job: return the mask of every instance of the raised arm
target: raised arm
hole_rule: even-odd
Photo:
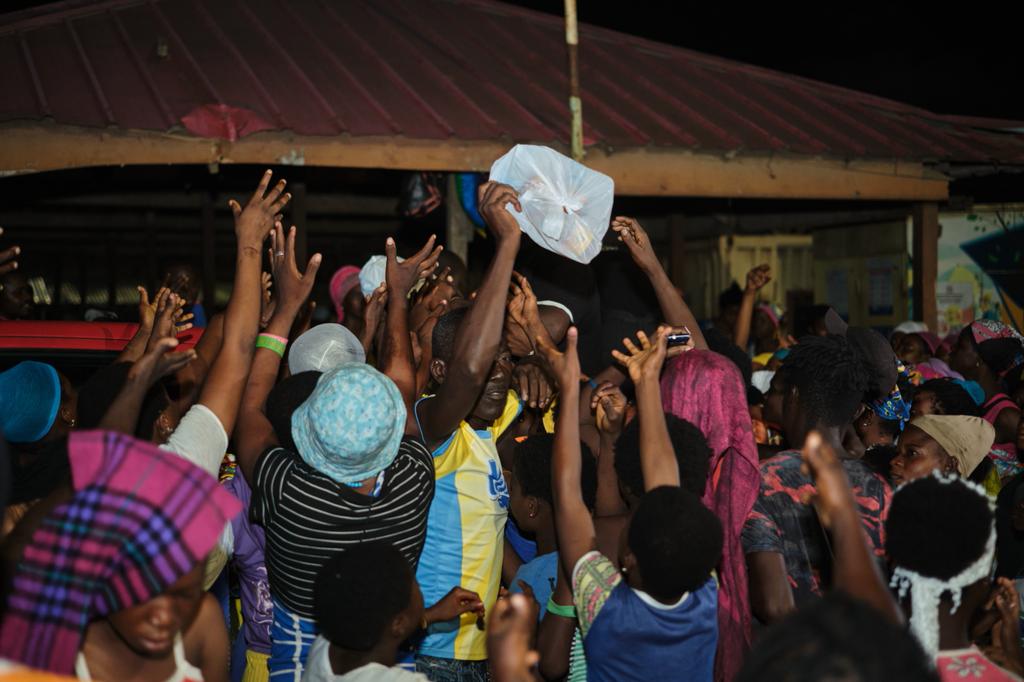
[[[626,367],[636,387],[637,404],[640,423],[640,454],[645,492],[661,486],[680,486],[678,465],[668,432],[660,394],[660,375],[667,353],[667,336],[673,332],[672,328],[662,325],[656,331],[652,340],[641,330],[636,333],[640,344],[639,348],[628,339],[623,339],[630,356],[613,349],[613,356]]]
[[[446,374],[436,399],[425,401],[419,408],[419,418],[424,440],[428,447],[432,447],[451,434],[472,410],[487,379],[501,344],[507,294],[514,261],[518,252],[521,234],[518,224],[505,205],[512,204],[516,211],[522,211],[516,193],[510,186],[489,181],[480,187],[480,210],[497,243],[495,253],[472,305],[457,331],[452,357],[445,370]]]
[[[172,335],[156,341],[146,353],[134,363],[129,371],[122,389],[110,406],[99,424],[99,428],[123,433],[134,436],[136,429],[143,400],[150,389],[160,379],[177,371],[195,359],[196,351],[173,352],[179,343]]]
[[[560,563],[567,576],[571,575],[580,558],[597,547],[595,525],[584,501],[581,488],[582,462],[579,433],[579,393],[580,369],[577,351],[577,330],[572,326],[567,333],[565,353],[559,352],[545,335],[537,339],[537,347],[549,364],[559,384],[560,408],[556,422],[552,461],[552,487],[556,531],[558,542]]]
[[[217,416],[226,432],[230,434],[234,428],[240,402],[250,370],[260,323],[262,245],[274,226],[276,218],[290,199],[290,194],[284,192],[285,181],[281,180],[268,192],[272,172],[267,169],[254,193],[243,209],[234,199],[230,203],[234,217],[237,246],[235,276],[231,297],[224,316],[223,342],[198,399]]]
[[[903,614],[883,579],[877,563],[868,546],[852,490],[845,472],[836,454],[817,432],[811,432],[806,438],[803,448],[803,468],[814,478],[816,491],[813,501],[822,524],[831,531],[834,545],[833,586],[872,605],[889,620],[897,624],[903,624]]]
[[[668,325],[676,327],[687,327],[691,332],[696,348],[707,349],[707,345],[696,319],[667,275],[654,251],[649,237],[638,221],[633,218],[618,216],[613,221],[611,227],[618,235],[618,239],[626,246],[634,261],[649,279],[655,292],[665,321]]]
[[[258,348],[256,352],[241,401],[235,435],[238,463],[247,480],[252,481],[256,462],[264,451],[277,443],[273,428],[264,412],[265,401],[276,381],[282,358],[270,348]],[[321,254],[313,254],[303,274],[299,272],[295,260],[295,243],[296,227],[292,227],[286,240],[281,226],[278,222],[275,226],[274,278],[278,288],[278,304],[264,333],[280,337],[286,337],[312,289],[321,260]]]
[[[412,411],[416,397],[416,374],[408,325],[408,294],[419,279],[433,270],[443,247],[434,248],[435,236],[431,235],[426,244],[416,254],[399,264],[394,239],[389,237],[386,243],[386,281],[388,293],[385,332],[380,355],[380,370],[396,383],[404,400],[409,418],[407,425],[407,432],[415,433],[415,422]]]
[[[593,390],[591,398],[591,410],[594,414],[595,427],[598,433],[597,489],[594,516],[599,518],[625,514],[628,510],[620,494],[617,475],[615,469],[615,444],[623,428],[627,402],[625,396],[619,388],[609,382],[603,382]]]
[[[758,292],[771,280],[770,267],[766,264],[762,264],[749,271],[746,277],[746,284],[734,332],[734,343],[745,352],[748,346],[754,308]]]

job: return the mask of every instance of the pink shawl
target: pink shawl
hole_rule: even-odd
[[[738,672],[750,643],[750,612],[746,566],[740,540],[742,528],[759,494],[761,480],[757,452],[742,379],[738,369],[728,358],[710,351],[692,350],[669,362],[661,380],[662,400],[666,411],[697,426],[705,436],[713,453],[703,503],[721,519],[724,535],[723,553],[719,572],[719,641],[715,667],[715,680],[731,680]]]

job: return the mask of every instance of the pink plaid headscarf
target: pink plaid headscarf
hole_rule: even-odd
[[[360,270],[359,266],[347,265],[338,269],[331,278],[329,285],[329,293],[336,312],[338,323],[342,323],[344,319],[344,315],[343,300],[350,290],[359,284],[359,278]]]
[[[703,497],[703,503],[717,515],[723,526],[724,538],[722,559],[718,574],[720,584],[718,605],[719,643],[715,666],[715,680],[731,680],[738,672],[750,643],[750,613],[746,564],[740,541],[743,526],[759,494],[761,480],[757,452],[742,379],[738,369],[728,358],[710,351],[692,350],[669,362],[661,380],[662,400],[666,411],[697,426],[705,436],[713,454],[709,468],[709,477]]]

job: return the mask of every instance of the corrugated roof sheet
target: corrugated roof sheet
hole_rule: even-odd
[[[113,0],[98,3],[64,2],[0,17],[0,122],[42,119],[69,125],[150,130],[208,130],[194,121],[235,111],[244,121],[231,134],[270,128],[308,135],[400,136],[404,138],[565,142],[569,139],[568,87],[563,25],[560,18],[487,0]],[[593,27],[580,26],[580,54],[586,142],[614,149],[653,146],[726,153],[780,153],[847,158],[899,158],[930,161],[1024,163],[1024,137],[967,119],[942,116],[890,100]]]

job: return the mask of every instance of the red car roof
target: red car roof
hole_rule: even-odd
[[[120,352],[139,328],[137,323],[68,321],[0,321],[0,349],[45,349]],[[192,329],[179,336],[179,350],[192,348],[202,335],[202,329]]]

